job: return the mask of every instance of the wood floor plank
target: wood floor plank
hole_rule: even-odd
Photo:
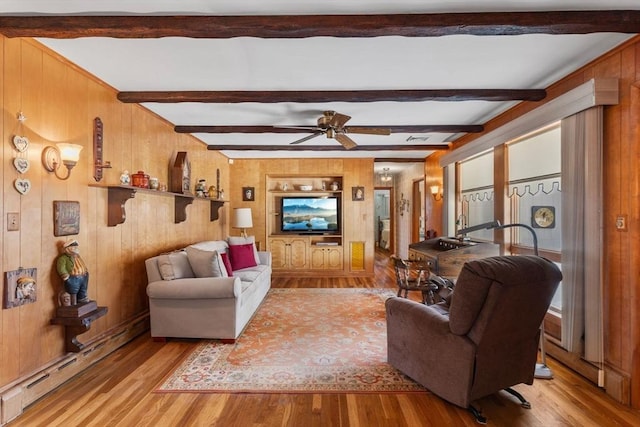
[[[300,393],[235,394],[213,393],[155,393],[156,388],[184,359],[197,344],[199,340],[170,340],[165,343],[154,342],[147,332],[27,408],[22,416],[11,422],[9,426],[186,426],[280,426],[343,427],[476,426],[474,419],[466,409],[449,404],[431,393],[370,393],[348,394]],[[475,404],[489,420],[490,425],[499,427],[566,426],[588,425],[629,427],[640,425],[640,413],[617,403],[594,385],[549,357],[547,361],[554,374],[553,380],[536,380],[532,386],[520,385],[514,387],[532,403],[532,409],[525,409],[511,396],[503,392],[478,400]],[[395,288],[394,274],[386,253],[378,252],[376,256],[376,279],[344,278],[320,280],[312,278],[274,278],[272,287],[340,287],[344,288],[363,287]]]

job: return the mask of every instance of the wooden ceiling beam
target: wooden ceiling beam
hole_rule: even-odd
[[[202,103],[242,103],[246,102],[267,103],[293,102],[298,103],[357,102],[377,102],[386,101],[405,102],[444,101],[453,102],[477,100],[488,101],[539,101],[545,98],[547,92],[543,89],[429,89],[425,90],[338,90],[316,91],[297,91],[293,90],[279,91],[130,91],[118,92],[117,99],[125,103],[144,103],[148,102],[167,103],[197,102]]]
[[[237,133],[268,133],[291,134],[298,134],[309,133],[304,129],[299,129],[307,127],[312,128],[313,126],[304,125],[284,127],[274,126],[218,126],[196,125],[178,125],[173,128],[178,133],[212,133],[216,134]],[[390,126],[380,125],[382,126],[356,126],[359,128],[381,128],[390,129],[392,134],[403,133],[481,133],[484,129],[484,125],[412,125]],[[348,133],[349,126],[345,126],[346,133]]]
[[[208,150],[215,150],[222,151],[226,150],[245,151],[323,151],[408,151],[422,151],[449,150],[449,145],[445,144],[417,145],[404,145],[400,144],[394,145],[360,145],[348,150],[336,143],[329,145],[274,145],[222,145],[212,144],[207,146]]]
[[[589,11],[496,12],[371,15],[318,15],[210,16],[197,15],[167,16],[133,15],[107,16],[74,15],[70,16],[54,15],[20,16],[0,16],[0,32],[8,37],[44,37],[62,39],[85,37],[106,37],[132,39],[169,37],[214,38],[250,37],[269,38],[300,38],[326,36],[339,37],[375,37],[384,36],[433,37],[463,34],[485,36],[533,34],[582,34],[602,32],[637,33],[640,26],[640,10],[598,10]]]

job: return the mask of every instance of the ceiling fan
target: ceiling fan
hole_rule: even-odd
[[[296,129],[309,130],[313,134],[289,143],[291,144],[299,144],[321,135],[325,134],[327,138],[335,139],[347,150],[355,147],[358,145],[346,134],[390,135],[390,129],[373,127],[345,127],[346,122],[352,117],[329,110],[323,112],[322,116],[317,119],[317,127],[296,127]]]

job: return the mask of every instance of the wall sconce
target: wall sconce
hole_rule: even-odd
[[[64,181],[70,177],[71,169],[76,165],[79,160],[80,152],[83,148],[81,145],[65,143],[57,143],[57,147],[49,146],[45,147],[42,153],[42,161],[45,168],[48,172],[54,172],[55,176]],[[63,177],[58,174],[60,163],[64,164],[67,169],[67,174]]]
[[[253,228],[252,217],[252,212],[251,208],[234,208],[234,215],[233,228],[241,228],[241,236],[245,238],[247,237],[246,228]]]
[[[434,199],[434,200],[438,201],[443,199],[443,195],[441,191],[440,193],[440,188],[438,185],[434,185],[430,187],[431,193]]]

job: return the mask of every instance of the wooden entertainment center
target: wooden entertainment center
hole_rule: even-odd
[[[267,177],[266,183],[267,191],[267,247],[272,256],[272,265],[274,274],[294,273],[298,275],[316,276],[337,275],[344,271],[346,264],[344,258],[342,221],[343,217],[343,176],[272,175]],[[316,230],[308,232],[282,231],[282,225],[283,217],[281,209],[282,197],[336,198],[338,202],[338,230],[329,230],[325,232]]]

